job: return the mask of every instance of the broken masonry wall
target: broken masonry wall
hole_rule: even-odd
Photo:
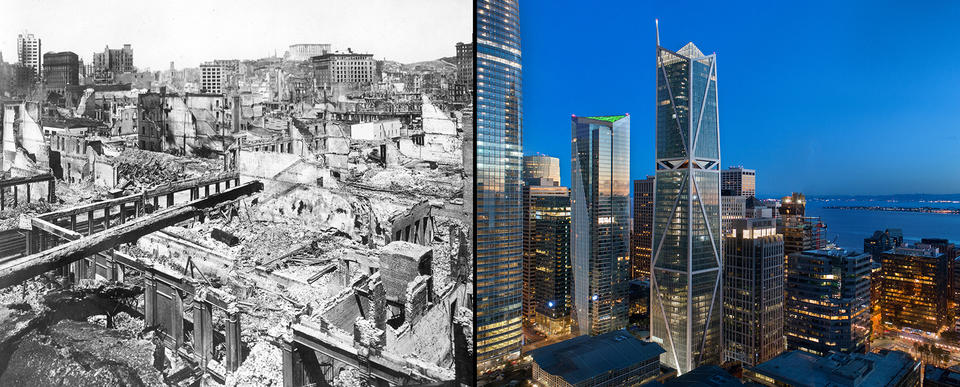
[[[25,150],[35,156],[42,166],[41,159],[45,159],[48,148],[45,141],[42,130],[38,122],[40,119],[40,108],[38,102],[24,102],[21,106],[24,111],[21,115],[20,134],[20,138],[21,144]]]
[[[434,237],[434,221],[432,213],[432,207],[427,200],[419,203],[405,213],[396,215],[392,219],[390,238],[391,241],[404,241],[418,244],[428,246],[432,244]]]
[[[188,240],[161,231],[138,238],[137,245],[142,251],[164,260],[169,260],[178,267],[182,268],[186,266],[188,258],[192,258],[194,265],[207,276],[215,276],[225,280],[229,275],[233,260],[215,251]]]
[[[59,157],[54,157],[59,163],[58,167],[62,172],[61,179],[68,183],[78,183],[90,176],[91,168],[89,164],[90,159],[88,156],[93,150],[88,144],[86,135],[78,135],[63,133],[54,133],[50,138],[50,143],[51,153],[56,153]]]
[[[279,185],[275,185],[272,189],[265,190],[265,195],[272,192],[275,196],[268,199],[262,199],[259,205],[251,208],[251,214],[254,219],[269,221],[273,223],[299,225],[311,230],[322,231],[334,228],[348,235],[353,239],[358,241],[369,231],[362,217],[358,219],[354,205],[361,206],[355,197],[312,186],[300,185],[284,189]]]
[[[323,318],[330,323],[338,328],[348,332],[353,331],[355,321],[361,314],[361,306],[358,302],[357,297],[344,297],[323,312]]]
[[[16,156],[16,145],[14,133],[14,123],[19,110],[19,106],[12,104],[3,105],[4,110],[3,119],[2,136],[2,160],[0,160],[0,172],[5,172],[9,170],[13,161]]]
[[[412,281],[408,283],[406,291],[404,304],[406,321],[410,324],[416,324],[424,314],[428,306],[429,298],[429,289],[428,285],[431,279],[430,276],[422,275],[417,277]]]
[[[313,185],[326,188],[339,188],[337,181],[333,176],[329,169],[316,165],[297,155],[293,154],[265,152],[244,151],[238,152],[238,173],[245,179],[268,180],[264,182],[269,185],[273,182],[279,183]]]
[[[103,156],[95,156],[92,170],[93,174],[93,179],[94,185],[101,187],[114,188],[117,184],[118,178],[116,169],[111,160]]]
[[[399,119],[387,120],[353,124],[350,126],[351,138],[355,140],[359,140],[378,141],[398,137],[400,137],[400,132],[402,125]]]
[[[349,154],[351,142],[349,138],[343,137],[328,137],[323,140],[323,146],[321,150],[320,148],[320,153],[324,154],[328,154],[345,155]]]
[[[409,282],[414,281],[419,275],[432,275],[432,248],[402,241],[394,241],[381,249],[381,274],[386,292],[387,300],[397,305],[403,305],[405,301],[406,290]],[[429,290],[432,291],[432,283],[428,283]]]
[[[469,286],[460,284],[440,297],[426,309],[422,317],[414,324],[409,323],[409,317],[407,317],[408,323],[399,329],[397,333],[388,337],[388,347],[392,352],[412,355],[424,361],[444,367],[450,367],[454,364],[453,351],[453,325],[450,320],[457,308],[464,306]]]

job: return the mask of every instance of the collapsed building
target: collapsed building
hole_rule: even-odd
[[[146,327],[156,331],[170,364],[164,377],[182,381],[200,374],[212,383],[270,385],[403,385],[474,379],[463,359],[472,353],[472,272],[470,203],[465,203],[468,149],[463,147],[465,124],[462,113],[445,111],[421,94],[415,119],[370,115],[351,122],[320,116],[293,118],[282,115],[234,119],[223,96],[139,94],[140,112],[136,142],[75,127],[46,134],[27,104],[11,105],[11,131],[4,113],[4,165],[26,173],[49,172],[52,177],[32,187],[56,180],[82,192],[20,226],[19,233],[24,234],[27,258],[113,232],[119,236],[105,251],[87,255],[55,271],[72,286],[130,286],[140,291],[129,312]],[[120,234],[142,221],[159,228],[128,240]],[[170,221],[154,221],[197,202],[205,209]],[[214,149],[212,159],[188,157],[205,148]],[[240,191],[219,204],[204,201]],[[51,190],[33,194],[52,198]]]

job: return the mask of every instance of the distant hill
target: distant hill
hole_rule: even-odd
[[[457,66],[448,60],[451,58],[442,58],[437,60],[416,62],[402,65],[402,69],[406,71],[422,70],[441,71],[447,71],[454,70]]]
[[[950,194],[934,194],[915,193],[911,194],[899,194],[877,195],[807,195],[811,199],[829,199],[852,200],[887,200],[910,201],[918,201],[922,200],[929,201],[946,200],[955,201],[960,200],[960,193]]]

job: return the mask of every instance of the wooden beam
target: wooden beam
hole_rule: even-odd
[[[0,188],[8,187],[17,185],[26,184],[37,182],[52,181],[54,178],[52,174],[43,174],[27,177],[20,177],[0,180]]]
[[[34,228],[68,241],[73,241],[82,238],[81,234],[77,232],[58,226],[54,224],[38,218],[34,218],[30,220],[33,228]]]
[[[122,203],[134,202],[143,198],[138,194],[136,195],[130,195],[126,196],[83,205],[46,213],[39,215],[40,218],[46,220],[62,218],[86,212],[94,211],[116,206]]]
[[[220,203],[235,200],[263,190],[263,184],[258,181],[253,181],[222,193],[181,205],[172,207],[118,226],[38,253],[0,264],[0,289],[14,285],[53,269],[114,247],[120,244],[132,242],[143,236],[197,216]]]

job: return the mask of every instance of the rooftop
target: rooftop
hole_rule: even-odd
[[[553,375],[561,377],[570,384],[575,384],[609,371],[626,368],[644,361],[658,358],[660,354],[666,352],[657,344],[639,340],[625,330],[619,330],[596,336],[585,335],[534,350],[529,353],[541,369]]]
[[[907,354],[900,351],[882,351],[878,353],[850,354],[832,353],[823,357],[797,350],[786,352],[770,360],[751,368],[755,371],[792,385],[799,386],[882,386],[894,384],[919,365]]]
[[[924,381],[934,381],[944,385],[960,386],[960,373],[947,369],[931,366],[933,365],[926,365],[924,369]]]
[[[689,42],[678,51],[677,53],[688,58],[693,59],[703,57],[704,55],[694,43]]]
[[[615,122],[627,116],[628,115],[613,115],[611,116],[595,116],[583,117],[583,118],[603,121],[610,122]]]
[[[916,244],[909,247],[896,247],[886,252],[895,255],[920,257],[935,258],[943,255],[938,248],[929,245],[921,244]]]
[[[735,377],[722,368],[715,365],[704,365],[696,368],[685,374],[675,378],[671,379],[665,383],[653,382],[643,385],[643,387],[655,387],[657,386],[670,387],[691,386],[696,387],[730,387],[743,386],[743,384]]]

